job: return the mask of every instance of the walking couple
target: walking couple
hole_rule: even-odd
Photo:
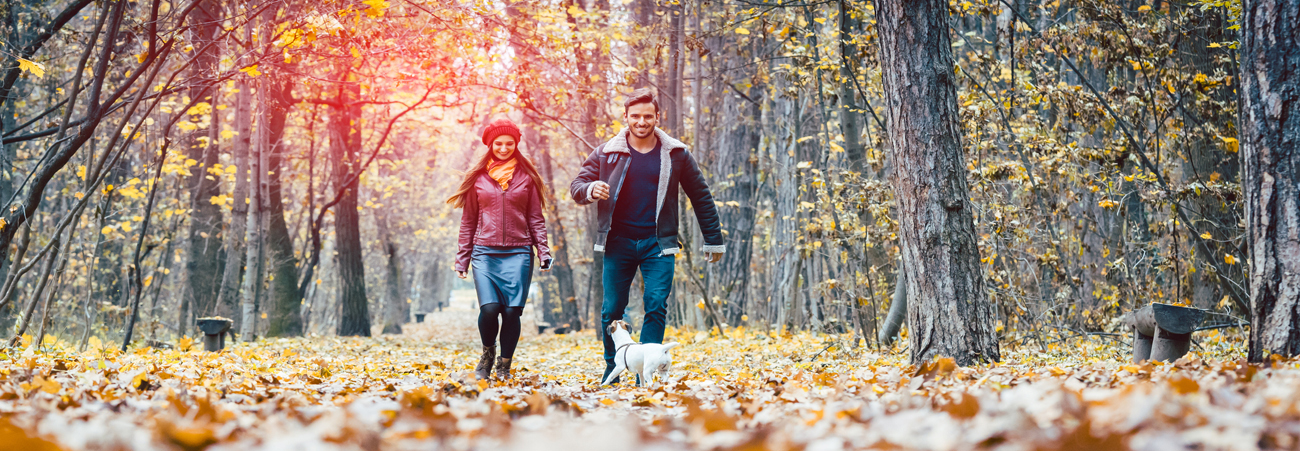
[[[702,248],[710,262],[717,262],[725,250],[718,213],[703,175],[686,145],[656,127],[663,116],[653,90],[636,89],[623,104],[626,128],[591,152],[569,190],[578,205],[597,204],[598,217],[594,251],[604,253],[602,329],[623,318],[635,272],[639,269],[643,277],[645,313],[640,338],[645,343],[662,343],[666,320],[667,300],[672,288],[675,255],[680,251],[677,193],[684,191],[690,200],[706,244]],[[518,152],[520,129],[507,119],[498,119],[487,126],[482,141],[490,150],[471,166],[455,195],[448,202],[463,209],[455,271],[463,279],[468,278],[471,266],[480,308],[478,324],[484,350],[475,371],[478,378],[487,379],[494,368],[497,379],[509,379],[511,361],[521,331],[520,320],[532,274],[533,256],[531,247],[535,247],[542,272],[550,269],[551,260],[543,215],[545,188],[532,162]],[[604,334],[605,380],[614,367],[615,346],[608,334]],[[495,345],[499,333],[502,353],[497,357]]]

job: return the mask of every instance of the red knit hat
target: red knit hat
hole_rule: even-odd
[[[513,122],[505,118],[493,120],[484,130],[482,139],[484,144],[490,147],[492,142],[498,137],[502,135],[508,135],[514,137],[517,144],[521,139],[521,131]]]

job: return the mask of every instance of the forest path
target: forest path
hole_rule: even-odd
[[[420,340],[428,340],[440,342],[463,342],[467,344],[479,343],[479,334],[477,328],[478,309],[476,293],[471,289],[458,289],[452,291],[449,306],[437,311],[427,313],[423,322],[403,324],[403,336]],[[524,309],[521,319],[521,343],[539,336],[537,325],[541,322],[541,314],[535,302]]]

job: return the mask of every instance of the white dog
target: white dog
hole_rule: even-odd
[[[617,320],[611,323],[607,331],[617,348],[615,356],[615,367],[601,385],[608,385],[623,372],[629,369],[650,387],[655,387],[656,375],[663,379],[667,378],[672,362],[668,351],[679,344],[675,342],[661,344],[655,343],[637,343],[632,340],[629,330],[629,326],[625,321]]]

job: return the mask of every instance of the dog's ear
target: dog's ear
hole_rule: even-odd
[[[606,334],[608,335],[612,335],[615,330],[616,332],[618,325],[618,321],[614,321],[607,327]]]

